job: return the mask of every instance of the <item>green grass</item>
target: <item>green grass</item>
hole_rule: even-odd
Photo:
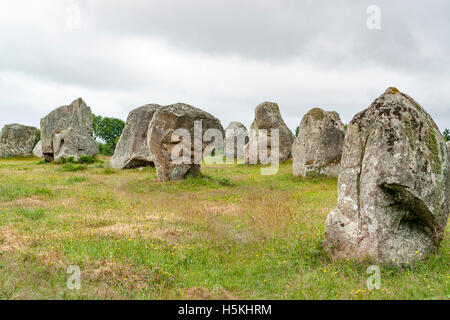
[[[437,255],[409,268],[381,267],[382,288],[368,291],[366,284],[370,262],[342,261],[332,262],[322,249],[326,215],[337,205],[337,179],[314,175],[302,180],[292,177],[290,162],[281,165],[279,173],[274,176],[260,176],[260,166],[230,165],[203,165],[201,175],[176,182],[159,183],[154,168],[136,169],[121,171],[104,168],[97,163],[85,164],[37,165],[35,158],[0,160],[0,299],[234,299],[449,299],[449,269],[450,243],[447,235]],[[72,291],[66,288],[67,268],[74,264],[80,267],[83,275],[81,289]]]

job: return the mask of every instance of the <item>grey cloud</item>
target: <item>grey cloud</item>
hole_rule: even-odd
[[[165,104],[183,101],[199,106],[218,116],[225,123],[236,119],[250,125],[255,105],[265,100],[277,101],[289,126],[294,130],[308,109],[317,106],[339,111],[346,122],[355,114],[366,107],[390,85],[395,85],[421,102],[442,127],[450,127],[448,84],[450,80],[450,23],[448,19],[450,3],[444,0],[422,1],[418,0],[378,1],[293,0],[277,1],[262,0],[228,1],[194,0],[187,1],[121,0],[44,0],[38,3],[18,0],[0,6],[0,75],[14,73],[26,77],[17,86],[18,93],[6,90],[7,78],[0,82],[0,125],[7,122],[38,121],[42,113],[82,95],[93,108],[108,115],[124,117],[129,109],[147,103]],[[66,29],[67,6],[72,3],[79,5],[86,26],[77,32]],[[382,28],[379,32],[366,29],[367,7],[373,4],[379,5],[382,11]],[[26,83],[28,75],[46,87],[45,98],[39,102],[34,83]],[[146,58],[147,53],[159,49],[158,54]],[[157,42],[166,49],[153,47]]]

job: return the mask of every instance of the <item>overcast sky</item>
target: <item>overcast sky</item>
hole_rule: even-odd
[[[326,0],[163,0],[159,1],[145,0],[39,0],[0,0],[0,126],[14,122],[38,126],[41,118],[57,107],[68,104],[81,96],[96,114],[126,119],[128,112],[137,107],[149,103],[168,104],[184,102],[203,109],[218,117],[226,127],[230,121],[241,121],[248,127],[254,116],[254,108],[263,101],[276,101],[288,126],[294,130],[305,113],[314,106],[337,111],[346,124],[355,114],[364,109],[389,86],[394,86],[416,99],[435,119],[441,130],[450,126],[450,0],[345,1]],[[381,29],[368,29],[367,20],[373,16],[367,13],[369,5],[377,5],[381,10]]]

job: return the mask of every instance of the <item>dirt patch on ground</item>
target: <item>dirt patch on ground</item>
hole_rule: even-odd
[[[135,238],[144,239],[155,239],[169,242],[170,243],[177,243],[180,238],[185,232],[185,230],[179,228],[171,229],[161,228],[158,226],[147,224],[148,225],[140,224],[128,224],[120,223],[111,226],[107,226],[98,228],[90,228],[85,232],[104,238],[116,238],[137,239]]]
[[[181,290],[182,297],[191,300],[209,300],[213,299],[224,300],[235,300],[238,298],[231,294],[231,293],[224,289],[218,289],[210,290],[206,288],[198,287],[193,288],[187,288]]]
[[[237,215],[238,212],[240,208],[238,206],[234,205],[227,205],[223,206],[206,206],[204,207],[206,212],[212,214],[222,214],[233,215]]]
[[[22,235],[18,234],[15,230],[5,227],[1,227],[0,230],[0,251],[4,252],[11,251],[15,251],[22,250],[25,246],[25,244],[27,240],[24,235]]]

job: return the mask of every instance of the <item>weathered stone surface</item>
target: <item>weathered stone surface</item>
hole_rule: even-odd
[[[181,103],[171,105],[159,108],[155,113],[149,127],[148,140],[151,156],[154,161],[159,181],[180,180],[189,174],[196,175],[200,174],[201,164],[195,163],[194,154],[195,141],[202,151],[211,143],[209,141],[199,140],[201,137],[194,136],[194,123],[202,120],[201,133],[202,137],[207,129],[216,129],[220,130],[223,139],[224,130],[219,120],[210,114],[202,110],[189,105]],[[174,163],[171,156],[174,148],[179,147],[184,145],[191,147],[190,158],[184,163]],[[173,134],[176,129],[185,129],[190,135],[188,140],[179,134]],[[188,158],[188,153],[181,153]]]
[[[413,99],[394,88],[390,88],[374,102],[369,108],[355,116],[348,127],[345,141],[338,186],[338,207],[327,217],[324,248],[332,258],[359,258],[372,257],[377,263],[398,265],[416,262],[436,252],[444,236],[449,212],[450,182],[448,155],[445,151],[445,142],[438,128],[427,112]]]
[[[155,104],[149,104],[135,109],[130,112],[120,139],[116,147],[115,152],[110,162],[111,168],[122,169],[127,169],[146,166],[152,166],[154,165],[147,142],[147,135],[150,123],[156,110],[161,106]]]
[[[307,113],[303,118],[300,124],[298,137],[294,141],[292,154],[293,154],[293,175],[306,177],[308,172],[313,172],[338,177],[345,135],[345,126],[341,121],[338,113],[325,111],[319,108],[314,108]]]
[[[93,116],[91,110],[81,98],[75,100],[69,105],[57,108],[41,120],[41,135],[42,149],[45,159],[49,161],[63,157],[72,157],[76,159],[83,155],[94,155],[98,153],[98,147],[91,135],[93,120]],[[54,142],[56,141],[58,144],[55,151]],[[55,134],[60,136],[55,139]]]
[[[270,157],[272,146],[271,144],[272,130],[277,128],[279,132],[279,155],[278,159],[280,163],[288,160],[292,152],[292,145],[294,140],[294,136],[287,126],[282,118],[278,104],[271,102],[264,102],[256,107],[255,112],[255,118],[251,126],[249,136],[249,142],[245,148],[246,163],[251,164],[254,162],[267,164],[269,161],[264,156]],[[261,145],[260,137],[265,131],[267,134],[267,145]],[[265,150],[261,150],[264,148],[268,148]]]
[[[225,131],[225,155],[231,157],[238,159],[244,159],[245,155],[244,148],[245,150],[245,145],[249,142],[248,129],[240,122],[231,122],[228,126]]]
[[[33,153],[34,156],[39,158],[43,158],[42,146],[42,142],[40,141],[39,141],[34,148],[32,153]]]
[[[78,161],[80,157],[84,155],[95,156],[99,152],[98,145],[90,135],[83,134],[78,131],[69,126],[69,128],[58,133],[53,136],[53,141],[54,161],[59,162],[63,158],[72,158],[76,161]]]
[[[19,124],[10,124],[4,126],[0,134],[0,158],[7,158],[19,156],[31,156],[36,137],[37,131],[35,127],[26,126]]]
[[[448,152],[450,153],[450,141],[447,141],[446,143]]]

